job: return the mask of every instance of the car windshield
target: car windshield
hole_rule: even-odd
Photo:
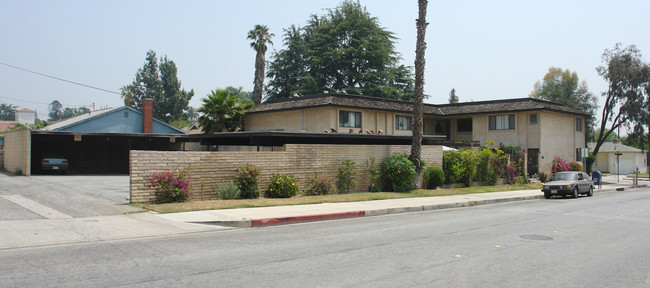
[[[577,174],[573,173],[557,173],[559,174],[555,174],[554,179],[555,180],[577,180]]]

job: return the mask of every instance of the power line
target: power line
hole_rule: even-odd
[[[6,63],[0,62],[1,65],[7,66],[16,69],[24,71],[35,74],[53,79],[73,84],[89,88],[94,89],[105,92],[114,94],[121,95],[121,93],[89,85],[76,82],[60,78],[42,73],[30,70],[12,65]]]

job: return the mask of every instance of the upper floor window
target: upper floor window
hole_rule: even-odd
[[[582,119],[578,118],[576,118],[576,131],[582,131]]]
[[[472,118],[465,118],[461,119],[457,119],[457,132],[471,132],[472,130]]]
[[[537,113],[533,113],[529,115],[529,124],[532,125],[536,125],[538,120],[538,118],[537,120],[538,115]]]
[[[411,130],[412,128],[412,117],[410,116],[396,115],[395,118],[395,129],[398,130]]]
[[[339,111],[339,127],[357,128],[361,128],[361,112],[343,111]]]
[[[515,129],[515,117],[514,113],[509,115],[505,115],[489,116],[489,129],[492,130],[504,130]]]

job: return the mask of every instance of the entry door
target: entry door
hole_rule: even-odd
[[[527,165],[528,175],[531,176],[537,174],[538,174],[539,170],[539,149],[537,148],[529,148],[527,152]]]

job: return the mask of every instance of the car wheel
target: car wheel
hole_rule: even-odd
[[[574,187],[573,192],[573,198],[576,198],[577,200],[578,196],[578,187],[576,187],[578,186]]]
[[[550,199],[551,197],[551,196],[550,192],[544,192],[544,195],[545,199]]]
[[[589,191],[587,194],[588,198],[589,197],[593,196],[593,186],[590,186]]]

